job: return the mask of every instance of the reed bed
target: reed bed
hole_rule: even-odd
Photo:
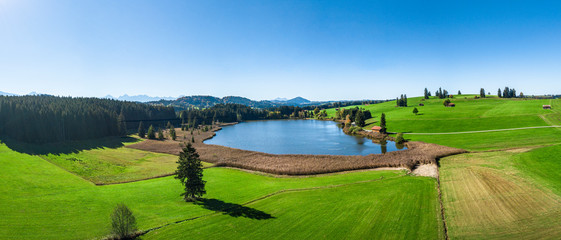
[[[435,164],[439,158],[467,152],[465,150],[421,142],[411,142],[405,143],[408,149],[400,151],[390,152],[383,154],[373,154],[362,156],[318,155],[287,154],[281,155],[250,151],[202,143],[207,139],[212,138],[220,128],[216,127],[212,131],[204,132],[195,130],[193,134],[177,129],[178,136],[177,141],[165,140],[166,141],[147,140],[127,147],[148,151],[178,155],[184,142],[190,141],[193,136],[195,140],[194,145],[202,160],[220,166],[232,167],[281,175],[309,175],[331,173],[344,171],[390,167],[401,167],[411,169],[420,164]]]

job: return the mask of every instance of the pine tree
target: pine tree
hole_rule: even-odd
[[[362,111],[358,111],[356,115],[355,120],[356,125],[360,127],[364,127],[365,126],[365,122],[364,115]]]
[[[195,143],[194,136],[192,136],[191,142],[194,143]]]
[[[501,98],[502,97],[501,94],[501,90],[499,87],[498,92],[498,97]]]
[[[461,95],[462,94],[460,90],[458,90],[458,95]]]
[[[185,192],[180,195],[185,197],[184,198],[185,201],[193,201],[199,199],[202,195],[206,193],[205,189],[205,185],[206,181],[203,180],[203,166],[196,150],[189,142],[182,150],[180,154],[179,159],[177,162],[179,164],[177,169],[175,178],[180,180],[185,187]]]
[[[155,131],[153,125],[150,125],[149,129],[148,130],[147,135],[148,139],[154,139],[156,138],[155,133]]]
[[[159,129],[158,132],[158,138],[159,140],[163,140],[164,139],[164,135],[162,129]]]
[[[118,125],[118,131],[120,136],[126,136],[127,132],[126,122],[125,121],[125,117],[123,113],[123,111],[122,110],[117,119]]]
[[[176,139],[176,133],[175,129],[173,125],[171,125],[169,131],[169,132],[171,139],[175,141]]]
[[[383,114],[382,112],[380,122],[380,126],[381,128],[380,133],[384,133],[383,134],[387,133],[386,124],[386,120],[384,112]]]
[[[424,91],[424,98],[427,99],[429,98],[429,93],[427,88],[425,88]]]
[[[141,121],[139,124],[138,132],[138,136],[142,138],[144,138],[146,134],[146,133],[143,122]]]
[[[481,88],[480,91],[480,96],[481,98],[485,98],[486,97],[484,88]]]
[[[419,111],[418,110],[416,107],[413,109],[413,113],[416,115],[417,115]]]

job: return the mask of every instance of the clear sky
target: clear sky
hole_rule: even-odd
[[[36,0],[0,0],[0,91],[23,94],[33,91],[63,96],[91,96],[148,94],[154,96],[201,95],[227,96],[232,95],[258,99],[301,96],[313,100],[374,99],[394,98],[402,93],[412,96],[420,96],[426,86],[433,92],[440,86],[452,92],[477,93],[481,87],[495,95],[498,88],[508,86],[528,94],[561,93],[561,1],[472,1],[390,1],[266,0],[182,1],[160,0],[149,1],[129,0]]]

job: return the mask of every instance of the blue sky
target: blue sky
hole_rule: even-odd
[[[24,94],[32,91],[65,96],[91,96],[148,94],[154,96],[201,95],[227,96],[232,95],[261,99],[302,96],[312,100],[373,99],[393,98],[403,93],[412,96],[421,96],[425,87],[432,91],[441,86],[451,92],[478,93],[481,87],[494,94],[499,87],[509,86],[528,94],[561,93],[561,1],[335,1],[321,0],[201,1],[75,0],[61,1],[0,0],[0,91]]]

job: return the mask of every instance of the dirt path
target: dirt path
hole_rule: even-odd
[[[484,130],[472,131],[458,132],[454,132],[434,133],[406,133],[404,134],[413,135],[437,135],[456,134],[476,133],[494,132],[503,131],[521,130],[528,129],[551,128],[561,128],[561,126],[557,125],[552,125],[554,126],[540,126],[530,127],[516,128],[504,129]]]

